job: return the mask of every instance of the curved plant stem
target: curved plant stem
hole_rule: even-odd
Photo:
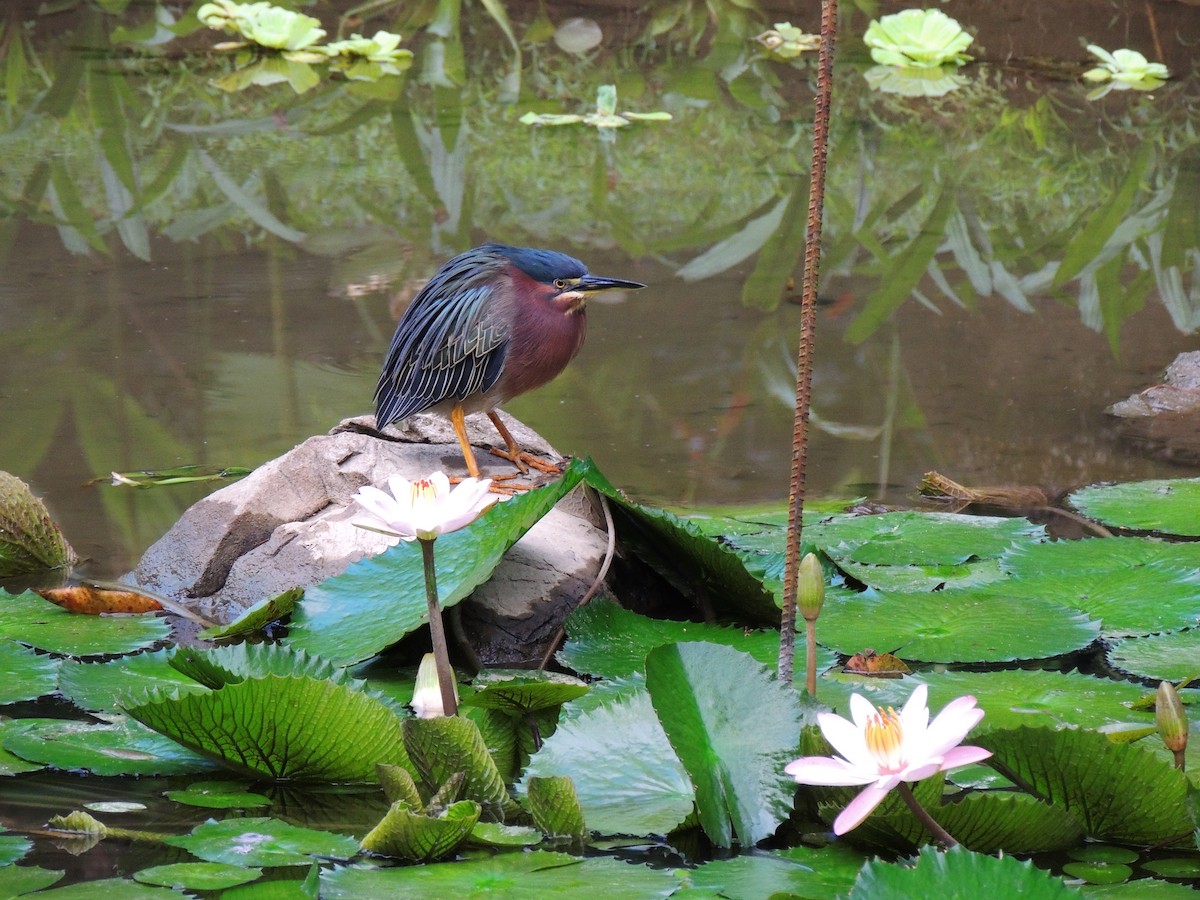
[[[958,846],[958,841],[936,822],[929,813],[916,799],[911,789],[907,783],[901,782],[897,787],[899,794],[909,808],[922,824],[940,844],[947,848]]]
[[[422,550],[431,637],[444,713],[447,717],[457,715],[457,703],[453,682],[454,676],[449,662],[448,648],[438,595],[434,559],[434,539],[419,539]]]
[[[778,675],[783,684],[792,684],[795,634],[797,579],[806,473],[807,431],[811,396],[812,358],[815,329],[815,309],[820,257],[820,246],[832,86],[832,72],[836,32],[837,0],[822,0],[821,39],[818,60],[818,73],[814,112],[813,145],[801,304],[801,333],[798,352],[791,477],[789,489],[789,515]]]

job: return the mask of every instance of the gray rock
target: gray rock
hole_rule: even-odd
[[[1123,418],[1133,418],[1159,415],[1165,413],[1187,413],[1200,416],[1200,351],[1180,353],[1166,370],[1162,384],[1152,386],[1110,406],[1105,411],[1111,415]]]
[[[130,578],[136,583],[170,597],[210,619],[223,623],[235,619],[246,606],[295,586],[307,587],[345,570],[350,563],[386,548],[386,538],[353,526],[351,520],[362,512],[350,498],[364,484],[384,485],[392,473],[416,479],[436,470],[466,474],[460,450],[448,421],[434,415],[410,417],[403,431],[389,426],[386,440],[363,431],[375,428],[372,416],[346,420],[329,434],[312,437],[244,478],[199,501],[158,541],[146,551]],[[539,659],[564,619],[591,584],[605,553],[607,538],[588,502],[575,491],[513,546],[491,577],[462,605],[463,626],[484,662],[494,665],[522,665]],[[539,435],[505,414],[503,420],[523,447],[553,459],[562,459]],[[468,418],[468,432],[475,447],[504,446],[485,416]],[[511,463],[476,449],[484,476],[510,475],[515,471]],[[523,483],[543,484],[550,477],[520,478]]]
[[[1166,370],[1163,383],[1149,387],[1107,408],[1107,413],[1120,419],[1119,434],[1123,440],[1145,455],[1162,460],[1183,465],[1200,465],[1200,350],[1179,354]]]

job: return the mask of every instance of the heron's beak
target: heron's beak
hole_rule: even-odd
[[[587,274],[580,277],[577,283],[572,286],[572,290],[586,294],[612,290],[632,290],[642,288],[646,285],[637,282]]]

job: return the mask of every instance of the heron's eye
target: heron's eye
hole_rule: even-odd
[[[566,279],[560,278],[556,278],[553,283],[556,288],[560,290],[566,288],[568,283]]]

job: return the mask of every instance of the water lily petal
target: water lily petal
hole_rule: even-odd
[[[959,746],[948,751],[945,755],[942,762],[942,769],[947,770],[979,762],[993,756],[992,752],[983,748],[975,746]]]
[[[868,700],[860,694],[854,693],[850,699],[850,709],[854,725],[860,729],[864,729],[867,723],[877,712],[876,707]]]
[[[368,485],[360,488],[353,499],[370,512],[382,520],[385,524],[395,517],[397,510],[394,498],[380,489]]]
[[[857,727],[849,721],[831,713],[818,714],[818,723],[825,738],[849,765],[873,777],[878,775],[879,765],[866,746],[863,727]]]
[[[834,822],[833,829],[835,834],[842,835],[856,827],[873,811],[886,796],[891,788],[882,788],[876,784],[867,787],[857,795],[837,817]]]
[[[802,757],[786,765],[784,771],[799,783],[826,786],[848,786],[868,784],[876,780],[874,773],[864,772],[849,765],[845,761],[828,757]]]
[[[960,743],[969,731],[983,718],[984,712],[976,707],[976,699],[972,696],[963,696],[955,699],[945,706],[931,724],[925,736],[925,753],[930,756],[941,756],[950,748]]]

